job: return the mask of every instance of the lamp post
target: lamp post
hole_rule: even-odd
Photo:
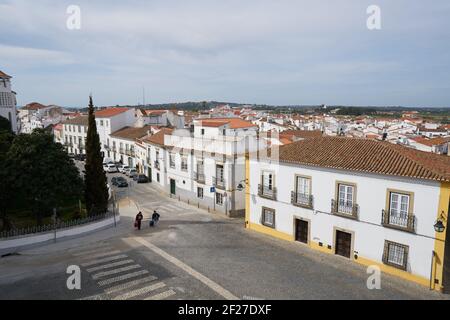
[[[445,221],[444,212],[443,210],[438,220],[436,222],[435,221],[434,228],[436,232],[441,233],[445,230],[445,226],[443,222],[444,219]]]

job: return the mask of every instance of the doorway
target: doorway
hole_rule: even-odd
[[[350,258],[351,254],[352,234],[347,232],[336,230],[335,249],[335,254],[348,258]]]
[[[176,183],[174,179],[170,179],[170,193],[171,195],[175,195],[176,193]]]
[[[297,219],[295,219],[295,240],[306,244],[308,243],[308,230],[309,225],[308,221]]]

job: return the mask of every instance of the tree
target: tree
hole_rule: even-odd
[[[0,132],[12,132],[11,125],[10,121],[4,117],[0,116]]]
[[[15,137],[11,130],[11,125],[9,121],[4,117],[0,117],[0,163],[2,164],[0,167],[0,221],[3,229],[9,230],[12,226],[11,223],[7,217],[7,213],[8,209],[12,207],[14,195],[12,191],[10,180],[10,175],[8,171],[8,167],[7,154],[10,148]]]
[[[85,184],[85,198],[86,206],[89,215],[94,215],[106,212],[108,199],[107,181],[105,173],[103,169],[103,158],[100,149],[100,141],[96,126],[92,96],[89,97],[89,107],[88,128],[86,144]]]
[[[36,129],[30,134],[21,134],[15,137],[10,148],[6,155],[5,165],[8,172],[6,183],[12,196],[9,201],[14,202],[16,206],[23,208],[30,208],[33,215],[36,218],[37,224],[42,224],[44,216],[52,214],[52,208],[57,208],[65,205],[69,202],[75,202],[82,196],[83,184],[77,168],[66,152],[61,144],[54,142],[53,136],[43,129]]]

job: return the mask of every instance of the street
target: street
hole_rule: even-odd
[[[232,219],[212,214],[168,197],[150,184],[138,184],[131,182],[129,189],[118,192],[121,220],[116,228],[109,228],[78,238],[68,239],[21,251],[14,255],[0,258],[0,299],[148,299],[152,300],[169,299],[352,299],[448,299],[449,297],[412,283],[388,275],[382,274],[380,290],[369,290],[366,285],[367,277],[366,268],[340,257],[320,253],[300,244],[281,241],[244,229],[243,219]],[[81,268],[81,289],[69,290],[65,284],[70,275],[66,271],[71,264]],[[144,215],[143,229],[139,231],[134,229],[133,220],[139,209]],[[154,209],[162,215],[156,227],[149,227],[149,218]],[[115,175],[122,174],[108,174],[108,179]]]

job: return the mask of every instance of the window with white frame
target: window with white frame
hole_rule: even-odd
[[[183,156],[181,158],[181,170],[183,171],[187,171],[188,169],[187,157]]]
[[[408,255],[409,251],[409,247],[405,245],[386,240],[384,249],[383,260],[384,263],[398,268],[406,270],[407,268]]]
[[[216,204],[219,205],[223,205],[223,194],[218,192],[216,194]]]
[[[269,227],[275,228],[275,211],[276,210],[264,207],[262,209],[262,224]]]
[[[274,176],[272,172],[267,171],[263,171],[262,176],[262,183],[264,187],[265,190],[273,190],[273,184]]]
[[[203,199],[203,188],[201,187],[197,187],[197,198]]]
[[[353,207],[355,189],[353,185],[342,184],[338,184],[338,211],[344,213],[348,213],[349,209]]]
[[[406,226],[408,221],[409,208],[410,204],[410,195],[406,194],[403,194],[395,192],[390,192],[389,219],[389,223],[398,225],[402,225]]]
[[[170,168],[175,168],[175,158],[174,154],[170,153],[169,154],[169,162]]]
[[[310,202],[311,190],[311,179],[307,177],[300,176],[296,176],[296,199],[297,203],[309,204]]]

